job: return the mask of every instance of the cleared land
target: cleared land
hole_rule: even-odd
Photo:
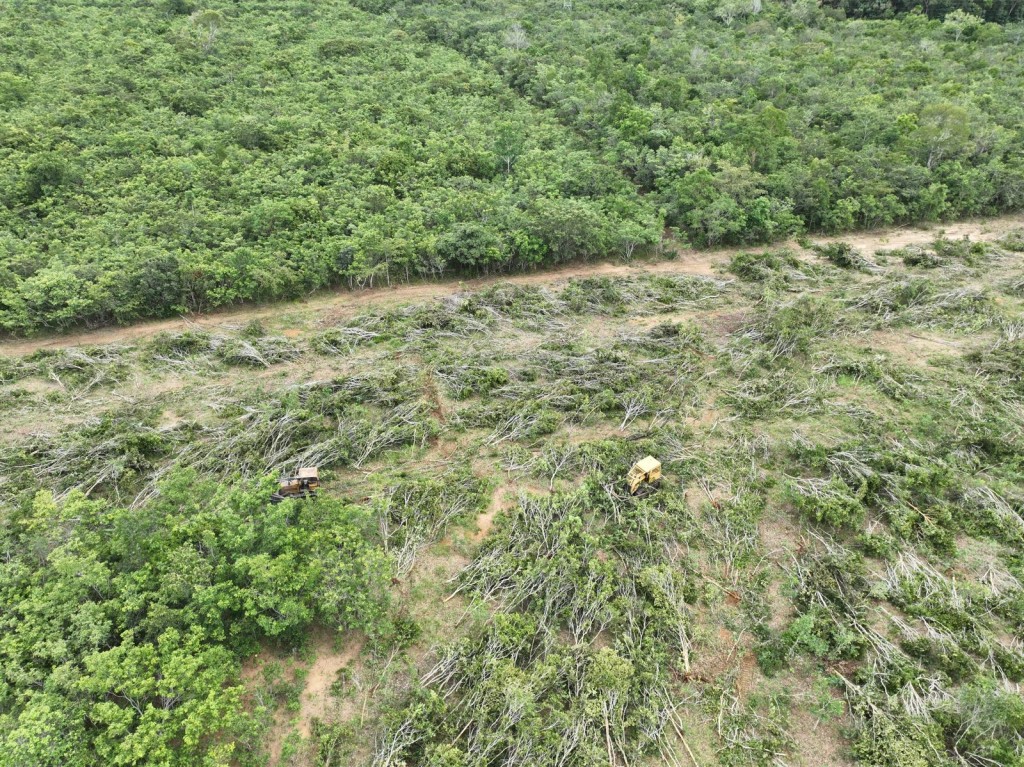
[[[233,745],[213,761],[305,765],[502,764],[1003,764],[1019,759],[1024,625],[1024,390],[1024,238],[1017,219],[950,226],[946,235],[909,229],[805,248],[678,254],[675,260],[533,274],[491,283],[413,286],[356,294],[320,294],[304,303],[6,346],[0,399],[6,425],[0,466],[7,593],[2,664],[39,689],[8,698],[7,747],[53,749],[57,738],[80,749],[160,746],[139,736],[159,720],[165,744],[188,743],[187,715],[210,705],[206,737],[179,751],[184,764],[215,742]],[[144,648],[187,635],[192,666],[173,653],[148,661],[177,669],[177,691],[134,689],[115,673]],[[323,466],[327,492],[318,502],[267,507],[268,475],[309,463]],[[664,461],[666,479],[656,493],[639,500],[621,484],[631,462],[649,452]],[[44,704],[59,725],[25,736]],[[72,600],[66,610],[33,608],[58,594]]]

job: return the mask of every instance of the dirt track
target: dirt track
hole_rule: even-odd
[[[232,308],[213,313],[140,323],[125,327],[112,327],[0,342],[0,355],[23,356],[41,349],[56,349],[85,345],[132,342],[162,332],[243,324],[254,319],[280,318],[283,314],[300,318],[305,322],[334,322],[375,306],[383,307],[431,299],[500,282],[520,284],[555,284],[583,276],[609,276],[650,273],[713,275],[716,267],[740,250],[754,250],[758,248],[733,248],[716,250],[676,249],[676,258],[625,264],[604,262],[578,263],[555,269],[458,281],[406,284],[392,287],[351,291],[343,288],[319,291],[308,298],[294,301]],[[953,239],[965,236],[984,241],[996,239],[1009,230],[1024,226],[1024,213],[992,219],[969,220],[926,228],[907,227],[858,233],[832,238],[815,238],[818,243],[841,239],[868,254],[880,249],[888,249],[929,242],[940,232]],[[793,242],[787,247],[798,248]]]

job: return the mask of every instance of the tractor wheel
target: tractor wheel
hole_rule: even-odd
[[[643,483],[632,496],[635,498],[640,499],[646,498],[654,492],[654,487],[648,483]]]

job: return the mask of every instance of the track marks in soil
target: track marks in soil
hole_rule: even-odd
[[[930,358],[934,357],[961,354],[964,347],[964,342],[944,339],[933,333],[928,335],[919,333],[884,331],[874,331],[867,336],[865,347],[873,351],[887,352],[896,360],[915,366],[928,366]]]
[[[787,731],[795,743],[793,756],[796,760],[793,767],[851,767],[854,763],[847,757],[844,737],[840,734],[838,725],[833,722],[823,722],[798,705],[792,712]]]
[[[471,536],[473,541],[479,542],[486,538],[493,526],[495,517],[499,512],[509,508],[510,504],[508,497],[513,494],[513,488],[505,485],[500,485],[494,490],[490,504],[477,518],[476,522],[477,528],[476,532]]]
[[[314,720],[324,720],[334,704],[331,698],[330,690],[333,683],[337,680],[339,672],[357,658],[362,649],[364,641],[361,637],[354,637],[343,643],[340,649],[336,649],[335,633],[323,630],[314,634],[313,641],[316,658],[309,670],[306,680],[306,686],[300,697],[300,706],[298,716],[298,732],[305,738],[310,737]]]
[[[350,699],[339,703],[331,697],[331,688],[341,670],[356,661],[362,650],[366,638],[354,634],[341,637],[334,631],[319,626],[312,632],[310,640],[315,659],[307,670],[297,712],[293,714],[283,709],[275,711],[265,741],[269,767],[280,766],[285,743],[296,732],[304,739],[311,738],[314,720],[337,721],[353,714],[355,704]],[[267,664],[284,660],[268,649],[244,662],[240,676],[247,685],[257,685]],[[293,668],[289,676],[299,669]]]

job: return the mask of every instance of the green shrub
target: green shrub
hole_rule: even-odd
[[[179,333],[171,333],[164,331],[157,334],[149,341],[148,348],[153,356],[167,357],[177,359],[211,352],[213,345],[211,335],[207,332],[190,330]]]
[[[759,307],[749,335],[769,347],[773,358],[789,357],[795,355],[806,355],[822,340],[836,335],[844,331],[845,323],[841,318],[836,303],[830,298],[805,294],[791,300],[781,300],[774,293],[767,293]]]
[[[762,672],[768,677],[772,677],[788,667],[792,647],[781,637],[776,637],[757,644],[754,649],[754,655]]]
[[[908,655],[925,663],[928,667],[936,669],[944,673],[954,682],[958,682],[972,678],[978,673],[978,663],[953,642],[945,641],[939,641],[922,636],[922,637],[905,638],[901,642],[901,646]]]
[[[883,708],[866,709],[864,722],[854,740],[852,750],[859,763],[869,767],[933,767],[936,763],[934,755],[944,753],[939,727],[926,721],[911,720],[904,716],[891,716]]]
[[[216,349],[216,355],[227,364],[254,367],[265,367],[282,362],[297,359],[302,352],[286,338],[259,335],[253,336],[251,327],[246,334],[219,344]]]
[[[844,242],[835,242],[824,245],[814,246],[813,250],[834,265],[843,269],[854,269],[859,270],[865,268],[868,263],[858,251],[849,244]]]
[[[787,277],[789,272],[798,270],[804,265],[788,250],[766,251],[759,253],[751,253],[745,252],[734,255],[729,262],[728,270],[744,281],[750,281],[763,282],[775,276]]]
[[[905,266],[931,269],[941,267],[944,263],[944,259],[935,253],[927,251],[923,249],[904,249],[902,260]]]
[[[852,492],[845,482],[835,476],[826,480],[810,480],[788,481],[787,486],[788,499],[802,515],[817,522],[823,522],[834,527],[860,528],[865,515],[865,510],[862,502],[867,490],[866,486],[862,486],[857,493]]]
[[[955,742],[958,753],[970,755],[972,761],[978,764],[1018,765],[1021,759],[1020,747],[1021,733],[1024,729],[1024,703],[1018,694],[1001,688],[992,680],[986,680],[961,688],[952,699],[943,702],[935,714],[949,742]]]
[[[900,546],[897,540],[882,528],[876,528],[864,532],[857,536],[856,542],[867,555],[884,560],[891,560],[899,553]]]
[[[472,396],[483,395],[508,384],[511,379],[509,371],[505,368],[495,365],[482,364],[478,359],[466,364],[462,364],[458,361],[448,364],[442,364],[437,370],[437,375],[444,383],[445,387],[453,398],[463,400]]]
[[[0,384],[7,384],[18,380],[31,374],[34,366],[27,364],[20,358],[0,355]]]
[[[1024,228],[1018,228],[1009,232],[997,241],[1000,246],[1008,250],[1015,252],[1024,252]]]
[[[620,289],[620,282],[608,277],[593,277],[573,281],[561,292],[561,299],[566,302],[571,311],[578,313],[586,313],[597,312],[611,314],[621,313],[624,309],[624,298]]]
[[[932,247],[937,257],[943,259],[959,260],[968,265],[974,265],[987,253],[987,246],[980,242],[971,242],[969,237],[965,236],[958,240],[951,240],[943,238],[938,238],[932,242]]]

